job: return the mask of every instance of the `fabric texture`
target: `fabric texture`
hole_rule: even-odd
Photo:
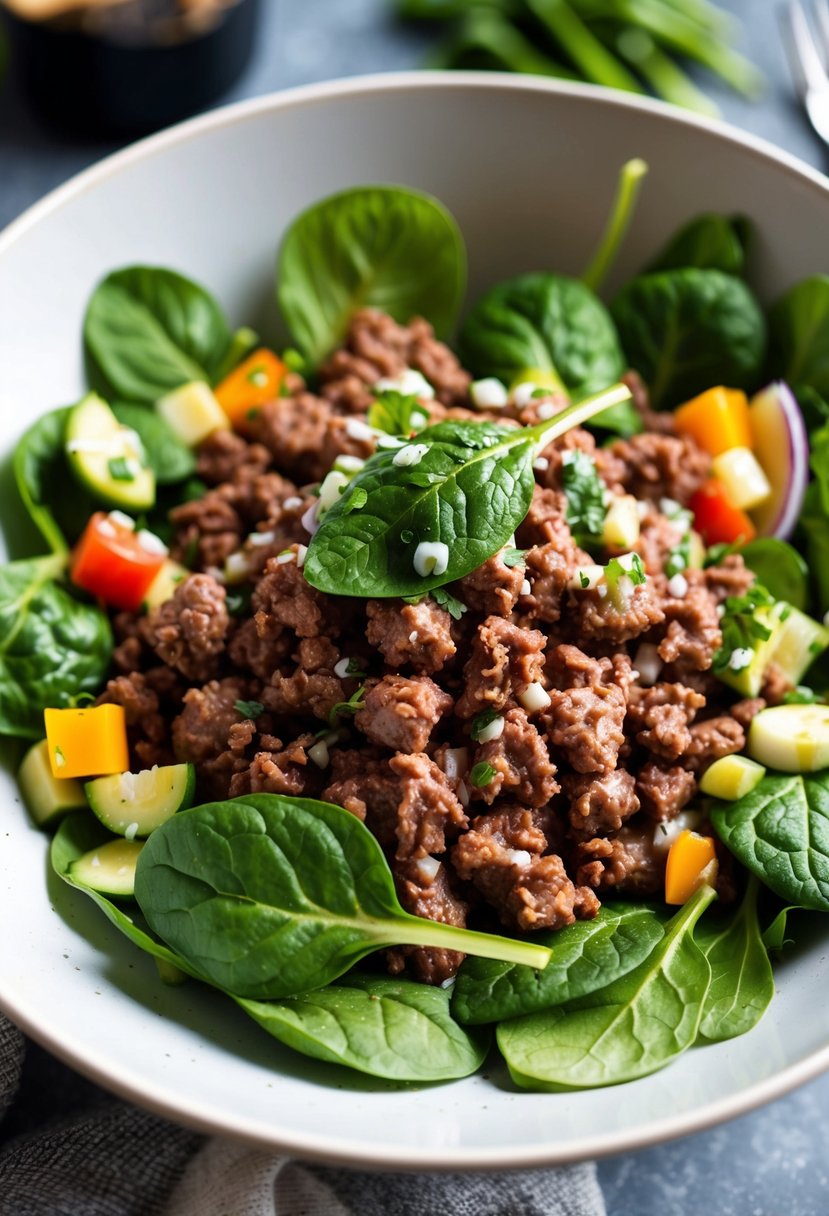
[[[261,1148],[217,1137],[206,1138],[136,1108],[105,1093],[26,1040],[11,1023],[0,1014],[0,1216],[433,1216],[437,1210],[456,1216],[606,1216],[593,1164],[502,1174],[379,1174],[304,1164]]]

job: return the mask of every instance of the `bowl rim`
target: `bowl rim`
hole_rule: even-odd
[[[26,1034],[71,1067],[109,1090],[153,1113],[196,1130],[287,1152],[307,1160],[380,1170],[437,1171],[491,1171],[559,1165],[646,1148],[718,1125],[774,1100],[829,1070],[829,1043],[777,1073],[726,1098],[705,1103],[669,1119],[593,1135],[563,1146],[551,1139],[546,1145],[501,1149],[384,1148],[380,1143],[368,1148],[360,1141],[280,1129],[276,1135],[266,1135],[258,1123],[235,1117],[230,1125],[217,1116],[205,1115],[185,1095],[175,1094],[145,1077],[133,1081],[112,1075],[107,1063],[70,1043],[41,1023],[37,1010],[7,991],[0,991],[0,1009]],[[230,127],[266,112],[313,105],[344,97],[397,91],[486,89],[557,95],[657,116],[665,121],[701,131],[726,144],[736,145],[761,160],[774,162],[795,179],[829,198],[829,177],[769,141],[724,122],[685,111],[647,97],[553,79],[493,73],[419,70],[377,73],[298,86],[219,107],[141,139],[91,165],[45,195],[0,230],[0,258],[33,227],[71,201],[123,169],[215,129]]]

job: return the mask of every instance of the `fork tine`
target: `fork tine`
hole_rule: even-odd
[[[813,0],[813,7],[815,15],[818,33],[822,44],[821,49],[823,53],[824,65],[829,61],[829,0]]]
[[[802,96],[808,92],[829,89],[829,81],[820,56],[803,7],[798,0],[791,0],[782,10],[782,17],[787,49],[793,73]]]

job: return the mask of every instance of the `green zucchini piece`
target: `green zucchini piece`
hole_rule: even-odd
[[[87,852],[69,865],[68,872],[74,882],[107,895],[133,897],[135,873],[138,857],[144,846],[142,842],[123,840],[113,840]]]
[[[129,840],[145,837],[179,811],[192,805],[195,789],[195,768],[193,764],[185,763],[175,765],[156,767],[135,773],[127,772],[94,779],[85,784],[86,796],[95,815],[107,829]]]
[[[81,782],[72,778],[56,778],[52,775],[48,752],[47,739],[42,739],[29,748],[18,770],[18,784],[27,808],[37,826],[48,827],[65,814],[87,806],[87,799]]]
[[[141,440],[135,431],[121,424],[105,401],[91,392],[72,408],[67,421],[65,447],[69,465],[76,478],[103,505],[139,510],[152,509],[156,500],[155,474],[148,464]]]

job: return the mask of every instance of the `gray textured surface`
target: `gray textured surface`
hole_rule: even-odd
[[[601,1162],[600,1170],[609,1216],[780,1216],[826,1216],[829,1209],[829,1083],[828,1076],[762,1110],[720,1128],[650,1150]],[[415,32],[395,25],[384,0],[263,0],[267,11],[260,49],[246,76],[227,101],[297,84],[348,75],[418,66],[427,41]],[[727,119],[771,140],[825,170],[827,156],[802,119],[790,92],[772,0],[721,0],[745,19],[743,49],[765,72],[768,84],[762,104],[753,105],[710,87]],[[11,86],[0,95],[0,225],[6,223],[45,192],[113,148],[112,143],[74,143],[54,137],[31,118]],[[624,1102],[622,1088],[612,1096]]]

